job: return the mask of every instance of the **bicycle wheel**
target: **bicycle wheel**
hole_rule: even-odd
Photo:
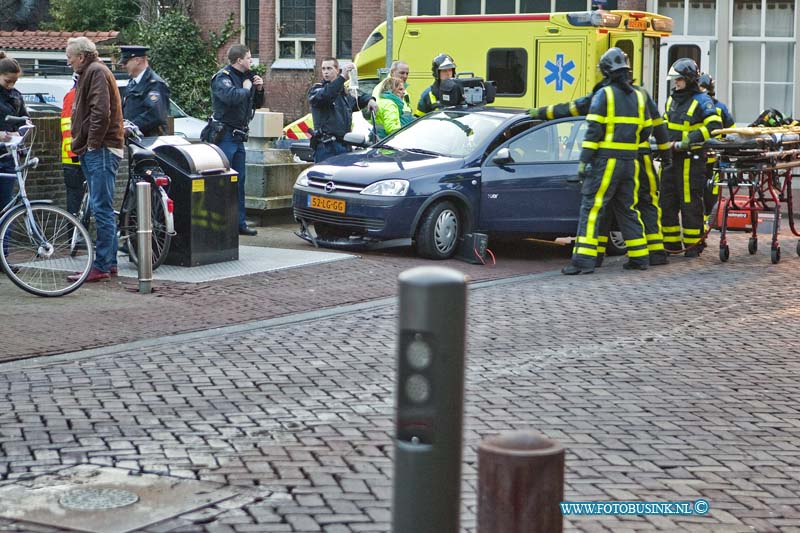
[[[51,205],[32,205],[30,218],[24,205],[17,207],[5,218],[0,226],[0,240],[4,252],[0,256],[0,264],[11,281],[24,290],[35,295],[50,297],[62,296],[76,290],[85,280],[91,270],[94,256],[94,248],[89,234],[76,217],[62,209]],[[73,250],[72,242],[76,233],[86,245],[84,249]],[[67,276],[76,272],[82,274],[77,281],[70,281]]]
[[[168,254],[172,236],[167,233],[166,218],[166,213],[157,187],[152,187],[151,191],[152,245],[152,270],[157,269],[164,261]],[[137,231],[138,227],[137,206],[135,199],[131,196],[131,202],[122,219],[120,227],[121,236],[127,234],[128,238],[128,247],[131,261],[138,265],[138,244]]]

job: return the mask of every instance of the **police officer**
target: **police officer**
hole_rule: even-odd
[[[153,71],[149,64],[147,56],[148,47],[142,46],[126,45],[121,47],[119,64],[124,67],[130,78],[123,101],[123,118],[132,122],[139,128],[144,136],[155,136],[167,134],[167,119],[169,107],[170,90],[165,81]]]
[[[707,74],[702,74],[699,79],[698,83],[701,89],[709,95],[714,103],[717,111],[721,118],[723,127],[728,128],[734,126],[735,122],[726,105],[715,98],[715,83],[713,78]],[[707,226],[709,216],[717,199],[719,192],[719,186],[717,182],[711,187],[707,186],[703,188],[704,196],[704,218]],[[716,157],[708,157],[706,167],[706,173],[707,183],[711,183],[713,179],[713,168],[716,161]]]
[[[630,68],[627,57],[619,48],[610,48],[601,58],[599,67],[604,76],[608,77],[608,84],[593,96],[587,118],[588,125],[579,164],[579,176],[583,179],[582,198],[576,241],[571,264],[561,270],[563,274],[570,275],[594,272],[598,246],[598,228],[602,211],[608,206],[616,217],[625,239],[629,260],[622,266],[626,269],[643,270],[648,269],[648,251],[643,226],[636,208],[637,203],[636,190],[639,185],[640,166],[637,158],[640,144],[639,131],[647,125],[646,100],[643,92],[633,87],[630,81]]]
[[[680,250],[686,245],[685,257],[698,257],[702,249],[704,220],[703,191],[706,187],[706,161],[703,156],[701,144],[710,138],[710,131],[722,128],[722,120],[711,97],[702,92],[698,84],[700,73],[696,63],[691,58],[680,58],[670,68],[668,76],[674,83],[674,88],[667,102],[665,115],[673,148],[673,165],[662,169],[662,217],[665,247],[669,250]]]
[[[424,90],[420,97],[415,114],[417,116],[421,116],[443,106],[442,100],[441,85],[443,81],[455,78],[456,66],[452,57],[443,53],[436,56],[432,62],[432,73],[435,80],[433,84]],[[460,101],[448,103],[448,105],[458,105]]]
[[[355,94],[348,94],[344,88],[344,83],[349,74],[355,67],[352,63],[346,64],[340,72],[338,60],[332,57],[325,57],[321,64],[322,81],[313,85],[307,93],[314,124],[314,134],[311,140],[311,146],[314,151],[314,162],[318,163],[334,155],[347,152],[350,148],[341,141],[345,134],[351,131],[352,123],[352,113],[365,108],[376,112],[378,107],[376,100],[372,96],[353,90]]]
[[[227,54],[229,65],[219,70],[212,78],[211,82],[213,121],[219,126],[218,133],[212,141],[220,147],[230,162],[231,166],[238,174],[239,234],[253,236],[258,231],[247,226],[245,208],[245,153],[244,142],[248,139],[249,123],[256,109],[262,106],[264,99],[264,84],[262,78],[251,71],[252,57],[248,48],[242,44],[233,44]]]

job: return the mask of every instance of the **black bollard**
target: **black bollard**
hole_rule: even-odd
[[[399,277],[399,331],[396,397],[396,427],[392,524],[393,533],[459,533],[460,502],[463,414],[466,284],[463,274],[455,270],[439,267],[420,267],[403,272]]]

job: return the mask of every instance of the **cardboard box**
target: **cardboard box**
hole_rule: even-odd
[[[283,132],[283,113],[266,111],[260,109],[255,112],[254,117],[249,125],[251,137],[273,138],[277,138],[281,136]]]

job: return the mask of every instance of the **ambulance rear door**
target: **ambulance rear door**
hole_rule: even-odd
[[[696,62],[701,72],[710,72],[709,52],[710,48],[710,40],[696,37],[678,36],[673,35],[669,37],[662,38],[660,61],[663,66],[661,75],[658,81],[660,88],[658,101],[659,109],[664,109],[668,97],[672,88],[666,78],[670,67],[676,60],[683,58],[691,58]]]
[[[572,101],[587,94],[591,90],[591,86],[587,87],[585,62],[587,57],[587,46],[585,38],[575,37],[568,37],[558,38],[549,37],[536,41],[536,71],[535,106],[541,106]]]

